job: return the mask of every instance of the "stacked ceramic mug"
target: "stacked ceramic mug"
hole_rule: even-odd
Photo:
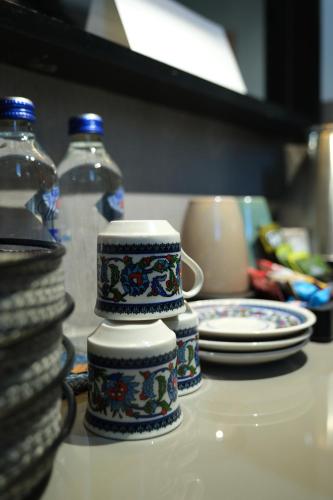
[[[133,221],[115,221],[110,223],[106,231],[98,236],[97,291],[96,314],[106,319],[88,339],[89,384],[88,405],[85,418],[85,426],[96,434],[115,439],[140,439],[157,436],[175,429],[183,421],[178,395],[191,392],[200,386],[201,378],[198,349],[197,318],[183,299],[192,297],[199,292],[203,282],[203,274],[199,266],[181,250],[179,233],[166,221],[150,220]],[[181,260],[193,270],[195,277],[193,288],[188,292],[182,291],[181,274]]]

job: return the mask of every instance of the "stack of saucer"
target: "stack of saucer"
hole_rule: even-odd
[[[0,271],[1,275],[0,292],[0,441],[2,445],[0,463],[0,497],[6,499],[19,499],[31,494],[33,498],[38,498],[38,493],[50,474],[55,453],[57,448],[69,430],[72,422],[75,408],[70,392],[66,389],[68,397],[71,401],[70,418],[63,425],[61,413],[62,384],[74,355],[71,344],[66,340],[62,341],[62,322],[73,310],[73,302],[65,292],[61,265],[64,249],[60,244],[36,241],[0,239]],[[67,354],[65,363],[61,362],[65,350]]]
[[[199,387],[201,379],[198,351],[197,318],[185,305],[184,298],[190,298],[200,290],[203,280],[202,272],[198,265],[181,250],[179,233],[166,221],[150,220],[114,221],[98,236],[97,291],[96,314],[106,319],[88,339],[88,370],[89,374],[88,403],[85,419],[86,429],[104,437],[129,440],[155,437],[175,429],[183,421],[178,396],[178,384],[183,395]],[[191,267],[195,275],[194,286],[190,292],[183,292],[180,274],[181,258]]]
[[[279,302],[253,299],[219,299],[192,302],[191,306],[197,313],[199,317],[200,351],[200,358],[205,361],[224,364],[250,364],[265,363],[282,359],[298,352],[309,342],[312,332],[312,327],[316,321],[315,315],[306,309]]]

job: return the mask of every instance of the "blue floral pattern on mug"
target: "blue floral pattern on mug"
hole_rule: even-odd
[[[201,372],[199,354],[199,335],[196,327],[175,331],[177,338],[177,368],[178,388],[181,395],[182,391],[190,392],[188,388],[192,388],[201,382]]]
[[[177,374],[180,379],[186,377],[192,376],[196,374],[199,363],[198,348],[198,337],[196,338],[191,338],[187,340],[181,340],[177,341],[178,350],[177,363]]]
[[[120,280],[124,290],[126,294],[131,296],[135,296],[142,295],[146,291],[149,286],[149,279],[147,274],[142,272],[142,270],[138,264],[129,264],[122,270]]]
[[[178,389],[177,374],[176,369],[172,370],[171,370],[167,383],[167,389],[170,400],[172,402],[176,401],[177,397]]]
[[[167,415],[174,409],[173,406],[177,399],[177,381],[176,358],[165,366],[161,366],[155,369],[141,371],[137,371],[132,375],[123,371],[111,371],[107,369],[95,366],[89,363],[89,389],[88,396],[90,409],[95,412],[106,415],[110,412],[111,416],[117,418],[132,417],[136,419],[144,419]]]
[[[122,412],[128,413],[130,410],[137,393],[139,384],[135,381],[135,377],[126,375],[119,373],[114,373],[107,377],[106,377],[102,385],[101,390],[102,393],[107,394],[108,398],[108,403],[113,416]]]
[[[98,255],[98,294],[101,299],[107,300],[116,303],[127,303],[127,297],[138,297],[142,296],[149,297],[171,298],[181,294],[180,253],[175,254],[159,255],[133,257],[128,255],[120,256],[114,256]]]

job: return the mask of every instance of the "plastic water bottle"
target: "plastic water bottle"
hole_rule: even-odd
[[[105,150],[102,140],[104,131],[102,118],[98,115],[89,113],[70,118],[69,125],[70,143],[64,158],[57,168],[60,180],[60,229],[63,243],[68,249],[64,260],[66,288],[75,300],[75,309],[65,326],[65,333],[72,337],[77,337],[76,348],[81,337],[82,345],[86,345],[86,336],[91,333],[100,321],[94,313],[96,298],[96,285],[97,235],[110,221],[123,218],[124,208],[124,194],[121,171]]]
[[[34,104],[28,99],[21,97],[2,97],[0,101],[0,236],[10,238],[20,238],[44,240],[51,240],[58,239],[57,221],[59,192],[58,182],[55,165],[42,149],[36,140],[33,130],[33,124],[36,118]]]

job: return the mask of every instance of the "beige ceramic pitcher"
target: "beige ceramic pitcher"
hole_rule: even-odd
[[[205,297],[216,297],[235,294],[240,294],[248,290],[248,280],[247,271],[248,263],[247,250],[243,222],[238,203],[236,197],[222,196],[194,197],[188,204],[183,225],[181,238],[183,247],[195,260],[200,266],[204,273],[204,282],[200,296]],[[192,275],[184,265],[183,274],[184,287],[191,285]]]

